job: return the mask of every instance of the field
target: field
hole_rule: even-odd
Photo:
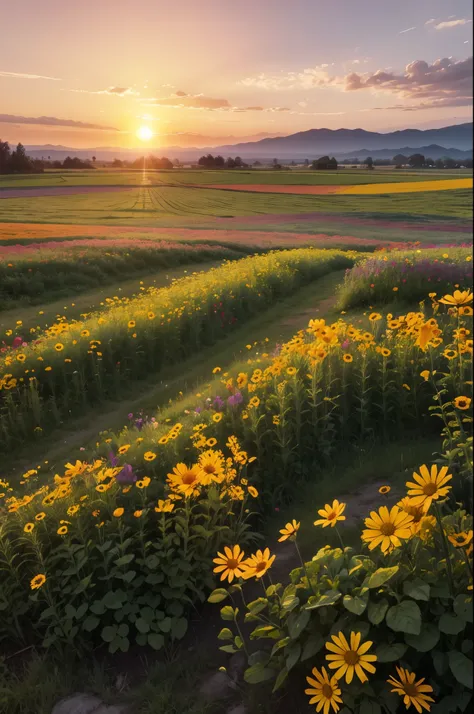
[[[397,714],[398,697],[386,684],[399,666],[426,680],[438,714],[468,710],[472,684],[472,292],[472,174],[466,171],[392,170],[375,168],[333,171],[76,171],[0,177],[0,708],[2,714],[49,714],[59,698],[86,690],[108,703],[128,705],[138,714],[287,714],[314,711],[304,687],[319,688],[317,673],[347,649],[369,666],[337,679],[345,709],[367,714]]]

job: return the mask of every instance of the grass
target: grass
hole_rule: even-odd
[[[151,225],[194,227],[197,220],[203,227],[210,219],[273,214],[296,214],[318,212],[338,215],[404,221],[429,217],[446,220],[455,219],[469,219],[472,211],[472,194],[470,190],[459,190],[406,194],[362,195],[364,196],[339,194],[308,196],[281,194],[222,191],[215,189],[147,186],[118,193],[97,193],[47,197],[2,199],[2,222],[70,223],[142,226]]]
[[[336,171],[318,171],[297,169],[278,171],[263,169],[241,170],[209,170],[175,169],[168,171],[147,171],[146,178],[152,185],[167,184],[186,184],[199,185],[215,183],[228,184],[262,183],[272,185],[307,185],[362,184],[382,182],[417,181],[463,177],[472,175],[472,170],[447,170],[419,171],[407,169],[380,168],[370,171],[362,169],[341,168]],[[0,189],[13,188],[93,185],[98,186],[120,185],[127,186],[141,185],[143,181],[143,170],[134,170],[96,169],[92,170],[48,170],[42,174],[16,175],[0,175]]]

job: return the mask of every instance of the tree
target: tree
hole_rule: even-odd
[[[439,158],[435,162],[435,167],[438,169],[442,169],[444,168],[444,164],[443,160]]]
[[[115,168],[122,168],[123,166],[123,161],[119,159],[114,159],[112,163],[112,166]]]
[[[94,156],[92,156],[92,160],[94,164],[96,161],[96,157]]]
[[[399,166],[406,165],[408,162],[408,157],[405,156],[401,154],[396,154],[398,155],[393,156],[392,162],[397,165],[401,165]]]
[[[26,151],[23,145],[19,143],[15,151],[13,151],[10,157],[9,163],[10,171],[13,173],[24,173],[32,171],[33,167],[32,163],[28,156],[26,155]]]
[[[413,168],[421,168],[423,167],[425,163],[425,156],[419,153],[415,153],[408,158],[408,164]]]
[[[369,169],[370,170],[374,168],[374,163],[372,157],[369,156],[365,159],[364,164],[365,166],[366,164],[367,169]]]
[[[337,169],[338,164],[334,157],[330,158],[329,156],[324,156],[312,162],[311,168],[315,170],[332,170]]]
[[[425,160],[425,165],[429,167],[433,167],[434,165],[434,160],[431,158],[427,157]]]
[[[8,142],[4,142],[0,140],[0,173],[7,173],[11,154],[10,147]]]
[[[233,158],[229,156],[226,162],[226,167],[230,169],[234,169],[235,167],[235,162]]]
[[[224,158],[220,155],[219,155],[215,157],[215,167],[218,168],[224,168],[225,164],[225,162]]]

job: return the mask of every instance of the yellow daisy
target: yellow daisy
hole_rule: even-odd
[[[322,518],[314,522],[314,525],[321,525],[323,528],[329,526],[334,527],[338,521],[342,521],[346,519],[343,513],[347,504],[341,503],[337,500],[334,500],[332,505],[326,504],[323,509],[318,510],[318,513]]]
[[[422,678],[416,682],[416,675],[403,668],[396,667],[399,678],[398,681],[392,674],[387,681],[393,687],[391,691],[396,693],[402,696],[407,710],[413,704],[419,714],[421,714],[423,708],[430,712],[430,702],[434,702],[434,699],[426,695],[433,692],[433,688],[429,685],[422,683],[426,680]]]
[[[293,519],[293,521],[286,524],[284,528],[279,531],[281,535],[277,542],[283,542],[290,538],[296,538],[296,534],[300,527],[300,523]]]
[[[372,674],[376,671],[373,664],[377,659],[376,654],[366,654],[373,644],[371,640],[360,645],[361,634],[352,632],[350,636],[350,646],[342,631],[338,635],[332,635],[332,642],[326,642],[326,648],[331,654],[326,655],[326,659],[329,663],[329,668],[338,670],[334,673],[335,679],[340,679],[345,676],[345,680],[347,684],[351,683],[355,673],[363,684],[368,678],[364,671],[365,670]]]
[[[408,494],[411,498],[413,505],[419,505],[424,504],[427,511],[431,505],[432,501],[446,496],[450,490],[452,486],[446,486],[447,482],[452,479],[452,475],[448,474],[448,467],[444,466],[438,471],[438,466],[435,464],[431,466],[431,473],[427,466],[423,464],[419,469],[420,473],[414,472],[413,476],[415,483],[411,482],[407,482]]]
[[[337,713],[341,709],[339,705],[343,703],[341,697],[341,691],[338,685],[338,680],[334,677],[330,677],[323,666],[320,673],[316,668],[311,669],[314,678],[306,677],[308,683],[312,688],[305,689],[305,694],[311,697],[309,703],[311,705],[315,704],[317,713],[323,709],[323,714],[328,714],[330,707]]]
[[[188,497],[199,492],[199,486],[202,484],[201,477],[202,468],[198,465],[194,465],[190,467],[183,463],[179,463],[173,468],[173,473],[169,473],[167,477],[168,483],[172,490],[176,490]]]
[[[252,577],[261,578],[266,573],[273,563],[275,559],[275,555],[271,556],[269,548],[267,548],[263,551],[259,550],[247,559],[243,564],[245,570],[243,574],[243,579],[248,579]]]
[[[400,547],[401,540],[410,538],[412,534],[410,527],[414,518],[403,511],[397,506],[393,506],[390,512],[386,506],[382,506],[378,512],[372,511],[369,517],[365,519],[366,528],[362,533],[361,539],[367,543],[370,551],[380,545],[383,554],[388,554],[396,547]]]
[[[238,545],[235,545],[232,550],[228,545],[224,549],[224,554],[218,552],[218,557],[213,559],[213,561],[216,565],[213,572],[220,573],[220,580],[222,581],[226,579],[231,583],[234,578],[238,578],[242,577],[243,573],[242,561],[245,555]]]

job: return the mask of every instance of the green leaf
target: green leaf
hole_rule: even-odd
[[[155,650],[160,650],[163,646],[165,641],[163,635],[156,633],[149,633],[147,637],[147,641],[150,646]]]
[[[100,623],[100,619],[99,618],[92,615],[90,615],[83,623],[83,629],[88,632],[92,632]]]
[[[472,596],[464,594],[459,594],[455,599],[453,604],[453,608],[456,615],[457,615],[466,621],[472,623],[473,619],[473,601]]]
[[[104,596],[102,601],[106,608],[111,609],[120,609],[122,606],[126,598],[125,593],[119,590],[117,591],[108,591]]]
[[[262,663],[258,663],[246,669],[244,673],[244,679],[247,683],[252,684],[257,684],[261,682],[266,681],[273,678],[275,671],[272,669],[265,667]]]
[[[284,637],[286,638],[283,638],[277,642],[275,644],[272,649],[271,653],[271,657],[272,657],[281,649],[285,647],[292,640],[288,637]]]
[[[113,641],[116,636],[117,630],[116,626],[107,626],[102,629],[101,636],[104,641],[110,643]]]
[[[218,603],[224,600],[229,596],[228,591],[223,588],[217,588],[212,592],[208,598],[208,602],[213,603]]]
[[[298,597],[294,596],[289,596],[282,601],[281,606],[283,610],[290,612],[296,607],[299,605],[300,601]]]
[[[394,566],[387,568],[380,568],[375,571],[369,578],[368,583],[368,588],[376,588],[380,587],[391,579],[399,570],[399,566]]]
[[[221,640],[231,640],[233,639],[233,635],[232,631],[228,628],[223,628],[218,635],[218,639]]]
[[[471,690],[473,689],[473,682],[474,674],[473,661],[467,658],[465,655],[458,651],[453,650],[448,653],[449,666],[453,675],[458,682]]]
[[[374,625],[379,625],[384,619],[389,606],[389,602],[385,599],[381,600],[377,602],[370,601],[368,607],[368,618],[370,622]]]
[[[258,627],[251,633],[250,637],[251,639],[262,638],[279,639],[281,636],[281,631],[273,625],[268,625],[264,626]]]
[[[315,655],[315,654],[321,650],[324,645],[324,639],[319,633],[311,636],[308,640],[305,645],[301,656],[301,660],[304,661]]]
[[[437,644],[440,637],[440,633],[438,628],[436,625],[429,623],[423,623],[419,635],[415,635],[405,634],[405,642],[414,649],[420,652],[427,652],[433,649]]]
[[[135,622],[135,626],[140,633],[145,634],[149,632],[150,630],[150,626],[149,624],[144,618],[140,617]]]
[[[166,633],[170,632],[171,628],[172,621],[170,617],[166,617],[159,621],[158,625],[162,632]]]
[[[276,692],[282,685],[286,679],[288,675],[288,671],[287,671],[286,667],[281,670],[276,679],[275,684],[273,688],[272,693]]]
[[[232,645],[227,645],[219,647],[219,650],[223,651],[227,653],[232,654],[236,653],[238,650]]]
[[[118,566],[127,565],[134,560],[135,556],[134,554],[129,554],[121,557],[115,560],[114,563]]]
[[[225,606],[220,610],[221,619],[227,621],[232,621],[237,613],[232,606]]]
[[[404,594],[416,600],[428,601],[430,596],[430,588],[429,584],[424,581],[420,578],[416,578],[413,580],[408,580],[404,581],[403,586]]]
[[[286,664],[286,668],[289,672],[299,660],[301,655],[301,647],[299,643],[295,643],[290,647],[286,649],[287,656],[285,664]]]
[[[418,635],[421,629],[421,612],[417,603],[412,600],[403,600],[397,605],[390,607],[387,613],[386,620],[387,625],[395,632],[405,632],[403,633]]]
[[[389,644],[387,643],[383,643],[377,647],[375,653],[377,657],[377,662],[391,662],[399,660],[405,653],[407,649],[407,645],[400,643]]]
[[[268,600],[265,598],[258,598],[247,605],[248,610],[250,611],[252,615],[257,615],[266,608],[268,604]]]
[[[367,606],[369,594],[368,590],[363,596],[357,595],[353,597],[349,595],[345,595],[343,599],[343,604],[346,609],[350,612],[356,615],[361,615],[365,610]]]
[[[466,626],[466,621],[462,618],[450,613],[444,613],[439,620],[439,627],[440,631],[446,634],[454,635],[458,634],[464,630]]]
[[[237,649],[242,649],[244,644],[242,639],[240,636],[236,636],[234,639],[234,643]]]
[[[187,631],[188,627],[188,622],[186,618],[182,617],[173,620],[171,630],[171,635],[173,639],[177,639],[179,640],[183,638]]]
[[[289,616],[288,621],[288,630],[289,634],[292,639],[296,639],[306,627],[309,622],[311,615],[308,610],[302,610],[299,614],[293,613]]]
[[[438,676],[443,676],[448,670],[448,661],[447,654],[438,650],[434,650],[431,654],[435,671]]]
[[[381,714],[381,708],[379,704],[376,700],[365,697],[361,701],[359,710],[359,714]]]
[[[322,607],[334,605],[341,597],[341,593],[334,590],[319,597],[315,596],[310,596],[306,605],[305,606],[305,610],[310,610]]]

